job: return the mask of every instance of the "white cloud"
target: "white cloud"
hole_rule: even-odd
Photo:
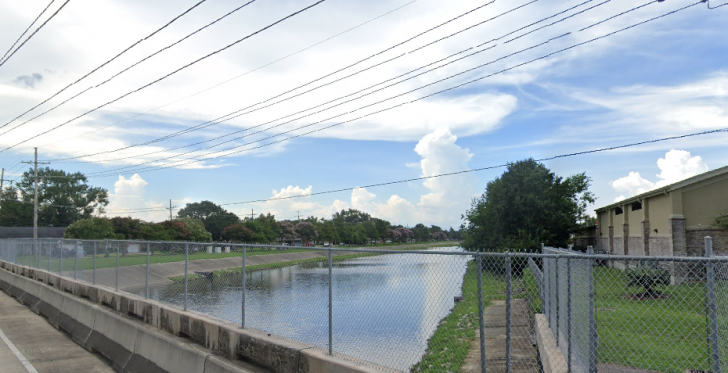
[[[328,218],[334,212],[351,207],[368,213],[396,224],[413,225],[417,223],[434,224],[446,226],[460,226],[460,216],[469,206],[471,197],[477,195],[475,175],[469,174],[425,179],[422,184],[430,192],[420,196],[419,202],[413,203],[398,195],[392,195],[383,200],[364,188],[357,188],[352,191],[350,204],[339,199],[329,206],[313,201],[308,197],[280,200],[273,199],[291,196],[311,196],[314,187],[302,188],[298,186],[289,186],[280,190],[273,190],[271,199],[257,207],[261,210],[269,211],[285,218],[296,215],[300,211],[302,217],[311,215]],[[430,176],[467,169],[467,164],[473,156],[468,149],[463,149],[456,144],[457,138],[446,128],[441,128],[425,136],[419,141],[414,150],[422,158],[419,164],[423,176]]]
[[[168,207],[167,203],[150,200],[144,198],[146,188],[149,184],[141,176],[135,174],[128,179],[123,176],[119,176],[118,180],[114,183],[114,193],[109,194],[109,204],[106,209],[107,211],[106,215],[110,217],[117,216],[129,216],[147,221],[163,221],[169,219],[169,211],[164,209]],[[175,205],[182,205],[192,201],[186,198],[185,199],[172,201]],[[150,209],[153,211],[137,211]]]
[[[616,191],[624,194],[616,198],[615,202],[623,200],[629,197],[643,193],[653,189],[668,185],[708,171],[708,167],[700,156],[691,156],[690,152],[683,150],[678,150],[672,149],[666,153],[664,158],[657,159],[657,165],[661,172],[656,175],[658,180],[654,182],[642,177],[639,172],[630,172],[629,175],[612,181],[610,184]]]

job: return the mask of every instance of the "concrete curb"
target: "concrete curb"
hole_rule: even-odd
[[[543,369],[545,373],[567,373],[568,367],[567,363],[560,348],[557,346],[556,341],[549,326],[548,318],[543,314],[535,314],[535,326],[537,343]]]
[[[70,279],[40,270],[28,268],[0,261],[0,289],[27,305],[35,312],[47,318],[52,325],[68,333],[75,342],[89,350],[97,352],[110,360],[117,371],[124,372],[227,373],[248,371],[244,367],[254,367],[255,371],[307,373],[311,372],[370,373],[378,370],[326,354],[306,344],[241,328],[233,324],[204,315],[183,311],[155,301]]]

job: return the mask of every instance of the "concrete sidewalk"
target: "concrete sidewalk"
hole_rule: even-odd
[[[45,318],[34,313],[16,300],[0,291],[0,330],[15,348],[11,349],[4,341],[0,340],[0,371],[4,373],[24,373],[28,372],[49,373],[81,372],[88,373],[110,373],[114,371],[105,360],[79,346],[66,335],[49,324]],[[24,366],[21,360],[24,356],[30,366]]]
[[[536,373],[540,371],[536,349],[532,343],[527,302],[523,299],[514,299],[512,305],[511,336],[511,373],[528,372]],[[486,366],[489,373],[506,371],[506,305],[504,301],[493,301],[491,306],[487,307],[484,313],[485,338],[486,350]],[[462,371],[472,373],[481,372],[480,361],[480,335],[473,342]]]

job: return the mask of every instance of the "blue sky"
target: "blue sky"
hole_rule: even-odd
[[[287,137],[280,132],[321,121],[308,129],[318,128],[409,101],[693,4],[682,0],[655,2],[582,32],[578,30],[642,4],[631,1],[502,1],[498,1],[350,69],[349,73],[382,62],[519,6],[523,7],[494,20],[341,81],[241,117],[162,142],[90,157],[75,163],[53,162],[53,166],[89,174],[91,183],[108,188],[113,196],[108,215],[128,215],[151,220],[164,219],[169,198],[178,206],[205,199],[223,203],[299,195],[488,166],[531,157],[537,158],[728,127],[728,39],[725,34],[728,6],[709,11],[704,3],[655,21],[448,92],[303,137],[236,154],[219,153],[220,158],[149,171],[143,167],[168,164],[160,158],[184,159],[224,147],[183,155],[179,154],[196,148],[171,149],[266,123],[279,124],[280,118],[345,95],[472,47],[467,53],[487,48],[475,46],[572,7],[564,14],[514,33],[511,38],[583,10],[573,17],[508,43],[504,37],[482,52],[362,98],[298,120],[229,143],[245,149]],[[487,2],[483,1],[328,1],[140,92],[0,154],[0,166],[11,169],[21,160],[29,160],[36,145],[42,159],[58,159],[108,151],[158,138],[274,96],[371,55]],[[73,1],[0,69],[0,124],[4,124],[193,5],[194,1]],[[355,207],[400,224],[426,223],[457,227],[472,198],[483,192],[487,182],[504,172],[498,169],[469,174],[311,197],[225,206],[236,213],[271,212],[283,219],[311,215],[326,217],[339,208]],[[598,206],[711,169],[728,165],[727,133],[716,134],[546,162],[560,176],[584,172],[592,178]],[[5,149],[171,71],[313,2],[259,0],[219,23],[53,111],[6,134],[2,132],[30,118],[30,114],[0,130],[0,145]],[[242,1],[210,0],[35,112],[48,108],[180,38],[239,5]],[[0,2],[0,46],[9,46],[45,5],[42,1],[15,2]],[[550,42],[414,92],[408,91],[568,33]],[[250,71],[370,20],[364,25],[257,71]],[[187,97],[235,77],[239,78],[191,97]],[[347,74],[339,73],[320,81],[325,84]],[[131,213],[138,208],[155,208],[159,211]],[[376,102],[399,94],[403,95],[381,104]],[[369,108],[347,113],[369,104]]]

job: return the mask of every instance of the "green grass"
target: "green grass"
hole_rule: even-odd
[[[155,251],[149,258],[151,264],[167,263],[184,261],[185,254],[171,254],[159,251]],[[145,252],[138,254],[129,254],[119,257],[119,266],[147,265],[147,256]],[[107,258],[100,249],[96,257],[96,269],[115,267],[117,262],[117,256],[114,248]],[[218,259],[232,257],[240,257],[241,253],[237,252],[213,254],[201,253],[190,253],[189,260]],[[307,252],[312,250],[292,249],[284,249],[282,250],[248,250],[245,255],[250,256],[291,253],[296,252]],[[93,259],[91,255],[78,259],[77,268],[81,270],[93,269]],[[17,262],[20,264],[28,265],[30,258],[30,267],[38,267],[37,258],[19,257]],[[63,271],[73,271],[75,266],[74,258],[63,258]],[[60,268],[60,258],[50,258],[50,270],[53,272],[58,272]],[[46,256],[41,258],[40,269],[48,269],[48,257]]]
[[[413,372],[460,372],[475,337],[478,326],[478,305],[477,268],[474,261],[470,261],[464,277],[462,288],[463,300],[456,304],[451,313],[442,320],[435,332],[428,342],[428,347],[423,359],[410,370]],[[506,286],[504,278],[483,271],[484,307],[489,306],[492,300],[504,300]],[[513,288],[519,287],[514,281]]]
[[[598,359],[600,363],[614,364],[669,373],[683,373],[688,369],[709,371],[706,338],[705,283],[686,284],[656,287],[656,289],[669,295],[669,299],[633,300],[624,297],[630,294],[640,293],[641,289],[637,287],[627,287],[624,275],[617,269],[603,267],[595,269],[597,320],[599,338]],[[723,304],[719,309],[728,310]],[[727,325],[724,317],[721,325]],[[727,289],[722,289],[723,295]]]
[[[292,266],[307,263],[323,262],[328,261],[328,257],[320,257],[318,258],[310,258],[306,259],[256,265],[250,265],[246,266],[246,271],[250,272]],[[383,254],[369,253],[359,253],[357,254],[350,254],[333,256],[332,259],[334,262],[370,256],[384,255]],[[242,267],[237,267],[235,268],[231,268],[212,271],[215,276],[224,276],[242,272]],[[184,282],[184,275],[169,277],[168,279],[175,282]],[[204,278],[202,275],[194,274],[188,274],[188,281]]]
[[[541,313],[541,306],[540,293],[538,285],[530,268],[526,268],[523,272],[523,276],[522,281],[525,293],[529,300],[529,311],[532,315],[537,313]]]

